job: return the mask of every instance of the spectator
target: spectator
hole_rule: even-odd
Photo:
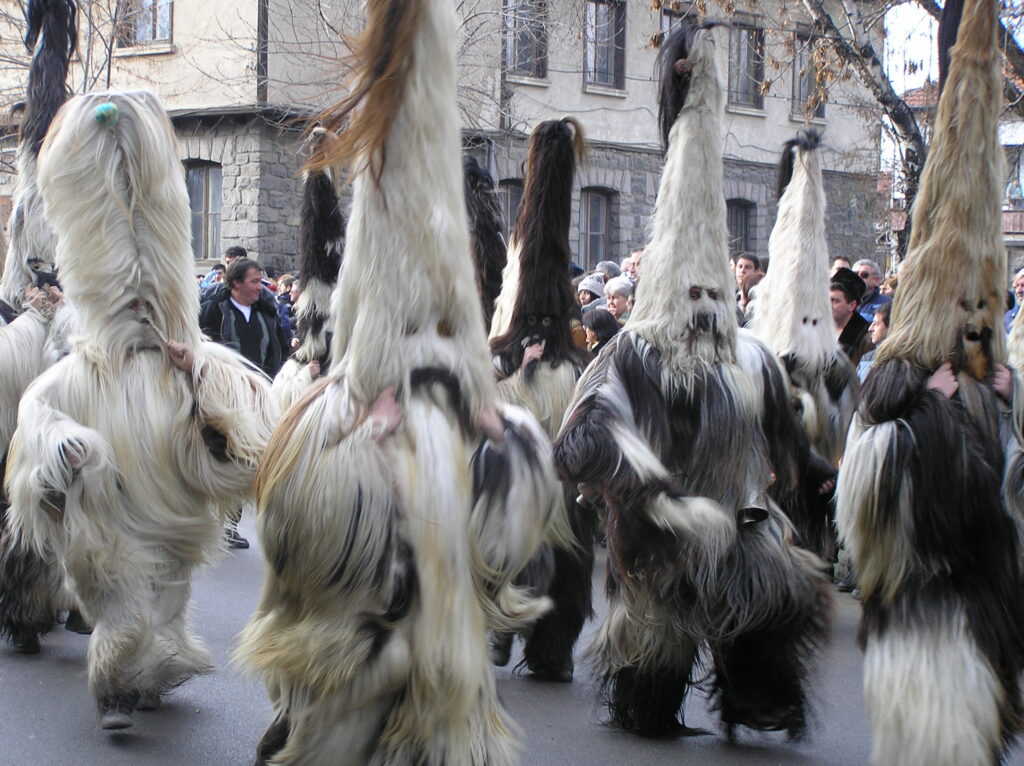
[[[278,372],[286,356],[289,343],[280,327],[272,294],[263,291],[260,265],[246,257],[234,261],[226,271],[225,284],[201,306],[200,327],[211,339],[236,350],[271,377]]]
[[[862,259],[855,262],[852,271],[866,283],[865,293],[859,303],[859,313],[869,324],[873,318],[874,312],[880,305],[890,302],[892,298],[881,293],[880,288],[883,277],[881,270],[873,260],[867,259]]]
[[[629,256],[621,262],[621,275],[627,277],[635,285],[638,280],[638,274],[640,261],[643,253],[642,248],[631,252]]]
[[[861,383],[865,380],[868,372],[874,361],[878,345],[884,340],[888,332],[892,302],[880,306],[876,311],[873,320],[869,327],[869,335],[874,348],[863,355],[857,367],[857,373]]]
[[[242,246],[232,246],[225,251],[224,260],[224,264],[215,264],[200,284],[200,300],[205,301],[216,290],[218,285],[222,282],[225,270],[234,260],[247,257],[247,251]]]
[[[586,276],[581,279],[577,288],[577,295],[584,315],[596,308],[606,308],[606,301],[603,296],[604,292],[605,282],[603,275],[599,273],[595,273]]]
[[[294,284],[294,277],[288,273],[279,277],[277,284],[276,298],[279,320],[282,328],[291,340],[295,335],[295,329],[293,326],[293,305],[291,292]]]
[[[1009,332],[1014,320],[1024,301],[1024,267],[1016,272],[1012,281],[1012,286],[1013,292],[1016,302],[1014,306],[1004,314],[1004,327],[1007,333]]]
[[[894,274],[885,279],[879,289],[881,294],[891,298],[893,297],[898,286],[898,276]]]
[[[833,275],[841,268],[851,269],[851,260],[844,256],[838,256],[833,259],[831,274]]]
[[[596,272],[600,272],[603,276],[606,285],[610,280],[620,276],[621,272],[619,266],[613,261],[607,260],[598,263],[595,269]]]
[[[741,313],[745,312],[751,297],[751,289],[765,276],[759,257],[750,253],[740,253],[735,257],[733,269],[737,287],[736,294],[736,302]]]
[[[279,371],[288,353],[289,341],[280,326],[277,309],[272,295],[263,288],[261,278],[262,270],[256,262],[243,257],[235,257],[226,270],[225,281],[200,308],[200,329],[213,340],[235,350],[271,377]],[[235,548],[249,548],[249,542],[238,533],[237,525],[241,515],[241,508],[228,518],[225,534],[228,546]]]
[[[615,317],[607,310],[602,308],[591,311],[583,317],[583,326],[586,332],[587,348],[595,355],[617,334],[621,326]]]
[[[863,280],[849,269],[841,268],[832,276],[830,287],[830,298],[838,343],[856,368],[862,357],[872,346],[868,331],[869,323],[857,310],[865,288]]]
[[[620,276],[612,279],[604,285],[604,293],[607,303],[607,309],[618,321],[620,325],[625,323],[629,317],[627,303],[633,292],[633,284],[625,277]]]

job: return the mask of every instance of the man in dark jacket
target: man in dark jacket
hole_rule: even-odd
[[[850,269],[840,268],[833,274],[830,286],[830,296],[838,343],[855,367],[859,364],[862,356],[873,348],[869,332],[869,322],[857,311],[866,288],[864,281]]]
[[[273,379],[281,367],[289,351],[289,341],[279,323],[274,296],[261,285],[262,268],[255,261],[239,257],[228,266],[223,286],[201,305],[200,325],[203,332],[212,340],[235,350]],[[225,531],[227,543],[232,548],[249,548],[249,542],[237,532],[237,524],[242,512],[239,508],[229,520]]]
[[[280,325],[274,296],[262,287],[260,265],[249,259],[237,259],[227,269],[224,286],[214,293],[201,307],[200,318],[201,329],[213,340],[237,351],[272,378],[280,369],[288,354],[289,340]]]

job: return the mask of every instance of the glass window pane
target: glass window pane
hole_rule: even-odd
[[[172,4],[171,0],[159,0],[158,10],[156,22],[156,39],[166,40],[170,38],[171,22],[171,12]]]

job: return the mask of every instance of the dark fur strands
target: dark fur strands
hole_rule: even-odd
[[[338,195],[333,182],[325,172],[318,171],[310,173],[304,185],[299,234],[301,280],[304,288],[312,279],[332,288],[336,282],[343,255],[345,231],[345,222]]]
[[[688,58],[694,35],[698,27],[683,22],[661,45],[656,64],[659,73],[658,118],[663,149],[666,153],[669,145],[669,135],[684,104],[689,90],[691,74],[685,63]]]
[[[569,360],[583,368],[590,356],[573,341],[570,321],[575,299],[568,271],[571,258],[569,235],[573,181],[577,158],[582,155],[583,141],[582,129],[574,119],[541,122],[533,131],[529,143],[525,185],[512,239],[520,248],[519,282],[508,331],[491,342],[492,354],[501,358],[506,369],[517,370],[523,357],[524,342],[536,338],[545,342],[544,360],[555,366]]]
[[[964,7],[964,0],[946,0],[943,6],[941,19],[939,25],[938,38],[939,94],[941,94],[949,70],[950,60],[950,50],[956,42]]]
[[[69,62],[77,44],[76,5],[75,0],[29,0],[26,10],[27,28],[25,44],[30,51],[36,49],[37,42],[41,42],[31,62],[29,73],[27,107],[21,131],[21,140],[28,144],[33,155],[37,155],[52,119],[67,97],[66,80]]]
[[[300,345],[294,355],[301,364],[317,360],[325,370],[330,362],[330,341],[323,329],[330,319],[330,294],[336,283],[343,256],[345,237],[345,219],[332,173],[325,170],[308,170],[305,175],[299,233],[300,259],[300,288],[306,295],[305,299],[300,298],[295,308]],[[313,136],[318,146],[326,140],[328,134],[321,129],[314,129]]]
[[[379,180],[384,164],[383,147],[394,118],[404,101],[405,85],[413,64],[412,57],[414,34],[419,29],[426,8],[424,0],[369,0],[365,3],[367,19],[364,32],[356,42],[349,68],[359,73],[352,84],[350,92],[340,103],[324,112],[317,121],[330,132],[341,132],[337,140],[320,146],[305,166],[311,170],[356,164],[353,175],[363,167],[373,165],[375,178]]]
[[[598,516],[593,509],[580,506],[575,500],[576,489],[574,484],[565,487],[570,528],[576,545],[571,549],[553,545],[554,575],[546,594],[554,604],[554,610],[543,616],[535,625],[525,647],[521,666],[526,666],[538,677],[559,680],[567,662],[572,667],[572,650],[586,620],[593,616],[592,601],[592,573],[595,559],[594,546],[597,541]]]
[[[477,286],[483,307],[485,328],[489,328],[494,311],[494,304],[501,290],[502,272],[505,266],[507,248],[502,232],[501,212],[492,176],[470,155],[464,155],[463,162],[466,201]]]
[[[793,175],[797,151],[811,151],[819,148],[821,141],[821,132],[811,128],[800,129],[796,137],[785,142],[779,165],[777,181],[777,199],[781,198]]]

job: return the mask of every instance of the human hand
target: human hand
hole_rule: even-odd
[[[993,388],[999,396],[1008,402],[1012,399],[1013,383],[1012,372],[1004,365],[1000,364],[996,365],[993,383]]]
[[[310,376],[312,380],[316,380],[320,376],[321,372],[321,366],[319,361],[315,360],[310,362],[307,366]]]
[[[38,311],[42,311],[46,304],[46,293],[39,289],[34,287],[26,287],[24,291],[24,301],[27,306]]]
[[[193,350],[186,344],[171,340],[167,344],[168,353],[173,364],[184,372],[192,373],[195,357]]]
[[[523,360],[520,368],[524,371],[530,363],[541,359],[544,352],[544,343],[540,342],[528,346],[524,349]]]
[[[947,361],[934,373],[929,377],[926,383],[926,388],[938,392],[945,398],[949,399],[958,391],[958,383],[955,376],[952,371],[951,364]]]
[[[402,411],[395,397],[395,386],[388,386],[381,393],[369,409],[368,419],[375,421],[380,427],[375,430],[373,438],[378,444],[387,436],[395,431],[402,422]]]
[[[504,433],[505,427],[504,422],[493,404],[486,404],[482,410],[476,424],[479,429],[494,443],[501,443],[504,439]]]
[[[58,287],[51,285],[47,287],[47,298],[52,306],[55,308],[59,306],[64,300],[64,294]]]

